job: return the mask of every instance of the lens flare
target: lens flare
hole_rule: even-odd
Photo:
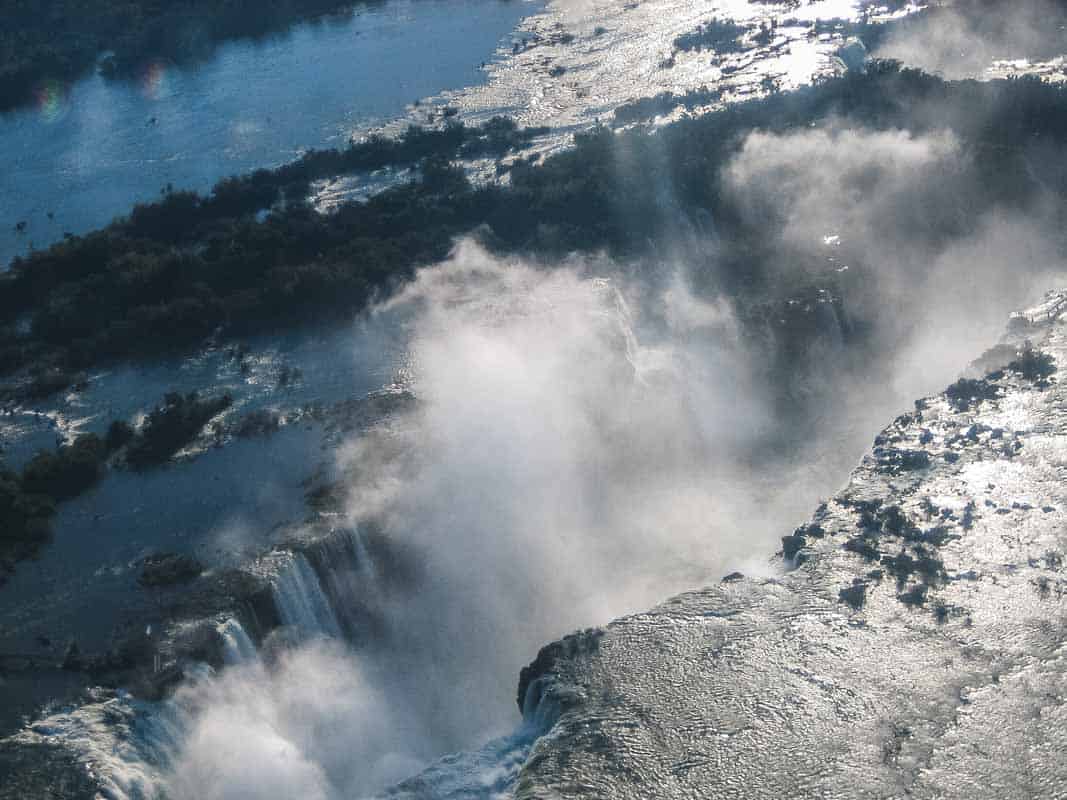
[[[37,109],[43,118],[50,122],[57,120],[64,115],[69,105],[68,101],[69,87],[60,81],[52,80],[47,80],[38,87],[35,93]]]
[[[140,77],[140,88],[143,96],[151,100],[157,100],[166,95],[168,87],[168,71],[166,63],[156,60],[147,65]]]

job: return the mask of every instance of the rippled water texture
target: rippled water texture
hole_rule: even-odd
[[[179,68],[163,63],[150,64],[135,83],[111,82],[95,76],[69,86],[51,82],[40,90],[36,108],[0,116],[0,262],[6,266],[13,256],[58,240],[64,232],[85,233],[128,211],[134,202],[153,199],[166,184],[204,191],[222,177],[293,160],[304,148],[343,145],[353,133],[404,114],[407,106],[422,97],[484,81],[481,63],[491,58],[500,41],[538,3],[521,0],[397,0],[377,6],[359,8],[351,15],[301,25],[288,33],[259,43],[239,42],[223,47],[212,60],[196,68]],[[19,221],[27,222],[24,234],[14,228]]]
[[[511,116],[525,126],[548,126],[551,133],[537,141],[531,152],[549,153],[569,145],[572,134],[611,120],[614,110],[621,105],[665,92],[680,94],[706,87],[722,90],[722,98],[708,107],[806,84],[815,77],[840,71],[845,66],[836,54],[844,42],[841,30],[815,31],[816,20],[855,20],[871,4],[865,0],[816,0],[802,4],[719,0],[647,0],[638,3],[621,0],[558,0],[522,22],[509,51],[487,66],[488,81],[462,89],[443,92],[414,117],[423,120],[443,103],[455,107],[464,121],[479,122],[499,113]],[[718,53],[712,48],[689,52],[676,51],[674,40],[712,19],[732,20],[745,30],[734,52]],[[366,190],[361,179],[329,184],[318,199],[324,208],[346,197],[360,198]],[[870,19],[887,21],[914,9],[907,7],[898,12],[872,11]]]
[[[535,745],[515,797],[720,798],[1012,798],[1061,797],[1067,780],[1064,762],[1064,679],[1063,475],[1067,461],[1063,383],[1032,382],[1010,372],[996,379],[998,397],[962,408],[942,395],[920,403],[883,432],[843,492],[821,507],[794,539],[798,570],[773,580],[724,579],[723,584],[680,596],[649,612],[617,621],[598,634],[572,638],[543,661],[537,690],[564,708],[554,731]],[[1067,353],[1061,293],[1026,315],[1010,345],[1031,337],[1061,365]]]

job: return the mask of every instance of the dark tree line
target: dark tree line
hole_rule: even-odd
[[[232,399],[227,394],[217,398],[201,398],[195,393],[168,393],[162,402],[148,413],[139,431],[123,420],[113,420],[104,437],[91,433],[78,435],[71,443],[37,453],[18,473],[0,464],[0,584],[5,572],[10,572],[17,561],[34,556],[50,536],[50,522],[58,503],[77,496],[90,489],[103,477],[109,459],[123,452],[126,464],[135,469],[143,470],[163,463],[197,437],[210,420],[232,404]]]
[[[398,141],[376,140],[339,152],[314,152],[293,165],[223,181],[208,196],[176,191],[101,230],[16,261],[0,282],[0,373],[50,368],[71,374],[106,359],[137,357],[193,345],[219,330],[236,334],[352,314],[409,278],[416,267],[445,258],[457,236],[474,232],[491,248],[549,258],[570,252],[603,250],[623,259],[653,252],[684,230],[714,225],[719,250],[703,276],[713,289],[773,304],[804,289],[805,264],[797,264],[795,286],[767,285],[783,258],[792,258],[767,231],[768,220],[752,220],[723,189],[722,174],[749,132],[802,130],[830,117],[869,129],[952,130],[973,156],[972,191],[960,192],[950,213],[931,221],[926,236],[948,238],[962,235],[988,210],[1001,203],[1023,210],[1043,191],[1065,189],[1067,174],[1057,168],[1067,137],[1067,89],[1032,79],[953,83],[882,61],[862,73],[677,122],[653,134],[640,128],[617,134],[603,127],[576,137],[575,146],[538,164],[520,161],[511,167],[508,185],[472,186],[451,160],[478,151],[500,153],[529,138],[507,121],[497,120],[482,128],[413,129]],[[367,168],[396,162],[419,163],[418,177],[363,202],[349,202],[330,214],[319,214],[303,201],[309,180],[343,169]],[[1046,167],[1035,172],[1030,155],[1042,150]],[[256,212],[273,206],[266,218]]]
[[[131,76],[148,61],[159,59],[181,63],[206,58],[221,41],[245,37],[258,37],[286,29],[295,22],[352,7],[354,0],[0,0],[0,112],[28,102],[47,81],[72,81],[91,69],[103,52],[112,53],[103,63],[104,75],[119,77]]]
[[[527,144],[545,129],[518,129],[512,120],[498,117],[474,127],[452,122],[436,130],[412,126],[396,139],[376,136],[341,150],[313,150],[289,165],[221,180],[208,195],[168,190],[158,202],[135,205],[129,216],[85,237],[72,237],[43,252],[15,260],[8,274],[0,274],[0,375],[32,365],[32,374],[19,390],[20,396],[42,397],[83,380],[82,367],[103,359],[151,354],[195,343],[222,325],[245,329],[358,307],[397,276],[397,262],[417,263],[447,253],[446,234],[429,231],[406,237],[417,226],[421,206],[432,212],[456,188],[469,189],[462,174],[449,165],[452,158],[497,157]],[[305,204],[311,181],[347,173],[371,171],[386,167],[420,166],[420,181],[369,205],[350,204],[334,217],[322,217]],[[28,335],[17,335],[3,323],[28,314],[32,320]],[[266,221],[257,222],[258,214],[274,207]],[[449,221],[449,232],[460,228]]]

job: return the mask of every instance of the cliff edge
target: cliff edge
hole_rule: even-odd
[[[534,747],[518,781],[517,799],[552,798],[997,798],[1067,798],[1067,648],[1067,571],[1063,568],[1067,542],[1067,385],[1057,379],[1057,365],[1067,364],[1067,292],[1059,292],[1034,309],[1014,315],[1004,340],[943,394],[920,401],[881,433],[843,491],[817,509],[809,523],[783,539],[782,556],[790,569],[781,578],[754,580],[733,574],[716,586],[678,596],[659,607],[550,646],[523,673],[520,698],[528,715],[549,709],[556,722]]]

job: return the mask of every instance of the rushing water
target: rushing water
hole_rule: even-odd
[[[137,85],[108,83],[97,77],[42,97],[39,108],[0,118],[0,150],[6,157],[0,207],[0,261],[71,232],[93,228],[166,184],[203,189],[223,175],[288,160],[306,146],[336,145],[374,125],[408,119],[412,101],[427,97],[457,106],[463,119],[476,120],[501,111],[515,114],[524,124],[550,124],[549,150],[625,102],[662,91],[680,92],[717,82],[731,99],[763,91],[766,79],[786,89],[843,64],[834,59],[843,41],[835,34],[813,35],[812,19],[853,15],[859,2],[809,2],[795,8],[769,41],[724,58],[712,53],[679,54],[665,66],[674,38],[719,13],[730,13],[754,32],[770,14],[785,20],[786,7],[724,0],[554,3],[542,12],[534,1],[399,2],[304,26],[263,44],[232,43],[199,70],[153,66]],[[272,527],[301,516],[307,475],[333,458],[322,422],[308,420],[267,438],[233,441],[145,475],[118,471],[91,492],[61,506],[56,540],[37,563],[23,565],[4,591],[0,627],[5,643],[31,648],[41,635],[60,642],[75,634],[85,645],[102,646],[116,622],[152,619],[151,598],[135,585],[140,558],[156,549],[194,553],[213,565],[269,547]],[[337,329],[260,339],[243,360],[218,347],[191,357],[92,374],[87,390],[0,418],[7,459],[17,466],[36,448],[81,430],[101,430],[111,418],[134,418],[170,390],[210,389],[234,393],[237,413],[262,408],[298,409],[309,403],[336,404],[388,384],[404,358],[402,337]],[[283,623],[309,637],[340,638],[356,625],[335,602],[364,588],[358,571],[326,571],[310,556],[284,554],[275,578],[275,601]],[[538,730],[523,728],[470,754],[448,757],[394,791],[395,797],[422,796],[428,786],[440,797],[485,797],[508,791]],[[129,781],[150,784],[158,753],[107,755],[109,735],[123,732],[123,714],[165,729],[169,716],[120,696],[104,705],[108,719],[95,719],[95,707],[43,721],[36,732],[96,758],[147,768]],[[258,670],[255,647],[238,622],[220,622],[226,664]],[[482,70],[482,63],[529,13],[502,56]],[[301,378],[282,387],[277,376],[284,367],[298,368]],[[32,712],[38,700],[63,694],[41,681],[41,696],[19,711]],[[12,229],[19,218],[28,221],[24,236]],[[126,741],[156,741],[143,733]]]
[[[407,106],[427,96],[479,83],[484,79],[483,63],[491,59],[500,42],[536,4],[527,0],[395,0],[387,4],[359,7],[353,13],[304,24],[266,41],[227,44],[210,61],[192,69],[152,64],[135,83],[114,82],[95,76],[41,93],[37,107],[0,117],[0,264],[6,265],[13,256],[58,240],[64,232],[85,233],[128,211],[134,202],[153,199],[165,185],[203,190],[222,177],[289,161],[306,148],[341,145],[355,132],[403,115]],[[14,227],[25,220],[25,233]]]
[[[0,117],[0,172],[0,263],[60,239],[65,232],[83,233],[103,225],[138,201],[152,200],[164,186],[205,190],[221,177],[292,160],[308,147],[338,146],[373,129],[432,119],[444,103],[455,107],[463,120],[476,122],[502,112],[527,125],[548,125],[554,131],[539,147],[548,151],[566,145],[572,132],[594,125],[621,104],[665,91],[681,93],[704,86],[721,86],[726,100],[743,99],[773,87],[792,88],[841,65],[834,57],[842,38],[831,33],[815,36],[810,24],[816,19],[854,18],[867,3],[862,0],[817,0],[798,6],[728,0],[649,0],[639,4],[604,0],[542,4],[539,0],[401,0],[304,25],[261,43],[230,43],[197,69],[152,64],[135,83],[115,83],[96,76],[42,93],[35,108]],[[771,38],[750,41],[741,52],[721,56],[709,51],[672,54],[674,39],[714,16],[734,19],[754,33],[772,18],[784,21]],[[368,192],[363,180],[354,186],[327,185],[322,205]]]
[[[231,393],[235,402],[228,414],[231,421],[250,411],[269,409],[297,420],[266,437],[230,438],[219,448],[207,442],[176,462],[146,471],[110,470],[96,488],[60,505],[54,524],[55,536],[36,560],[23,563],[0,590],[0,652],[31,652],[47,657],[39,642],[48,639],[53,649],[74,638],[85,651],[104,647],[116,625],[158,617],[152,595],[137,585],[141,560],[151,552],[172,551],[190,554],[211,565],[233,563],[269,546],[280,525],[303,518],[308,478],[329,474],[333,461],[329,420],[318,414],[300,415],[309,405],[325,410],[388,385],[403,367],[403,339],[370,323],[357,327],[337,326],[251,340],[248,352],[239,360],[227,348],[213,348],[189,358],[167,359],[144,365],[127,365],[92,374],[87,388],[39,406],[20,408],[0,418],[0,435],[8,462],[17,467],[35,450],[82,431],[103,432],[111,419],[134,419],[161,400],[163,392],[205,390]],[[40,681],[15,696],[8,685],[0,725],[5,725],[64,688]],[[276,378],[283,368],[297,376],[281,387]]]

